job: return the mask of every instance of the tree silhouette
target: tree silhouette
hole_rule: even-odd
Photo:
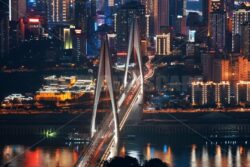
[[[137,159],[129,156],[124,156],[126,157],[115,157],[104,163],[104,167],[168,167],[168,165],[160,160],[160,159],[155,158],[145,162],[143,166],[140,165]]]
[[[125,158],[121,157],[115,157],[108,161],[106,161],[104,166],[107,167],[140,167],[138,160],[135,158],[127,156],[123,157]]]
[[[152,159],[148,161],[145,162],[143,166],[144,167],[168,167],[168,165],[160,160],[161,159],[155,158],[153,159]]]

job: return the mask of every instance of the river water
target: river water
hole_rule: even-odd
[[[137,158],[142,165],[145,160],[148,160],[154,158],[158,158],[167,163],[171,167],[250,167],[250,147],[247,140],[240,143],[234,140],[228,141],[226,140],[215,143],[205,142],[186,142],[184,138],[182,142],[178,141],[174,142],[169,142],[163,138],[153,140],[147,137],[141,137],[143,136],[132,139],[125,139],[121,140],[120,152],[120,156],[128,155]],[[9,162],[11,162],[8,167],[70,167],[74,165],[78,158],[80,150],[82,149],[83,145],[79,146],[59,145],[53,144],[47,145],[43,145],[41,144],[31,149],[27,146],[21,144],[10,145],[12,144],[0,144],[0,166]]]
[[[0,154],[0,159],[1,161],[0,166],[5,165],[9,167],[70,167],[74,165],[78,158],[79,153],[78,152],[75,148],[70,148],[66,146],[41,146],[30,149],[28,149],[28,146],[20,145],[6,145],[0,148],[1,153]],[[5,164],[9,162],[9,166]]]
[[[171,167],[250,167],[250,147],[247,140],[239,142],[234,140],[223,140],[219,142],[186,142],[184,137],[182,143],[181,141],[168,143],[165,139],[160,139],[155,140],[147,139],[140,137],[138,139],[128,140],[124,140],[120,149],[120,156],[128,155],[137,158],[142,165],[145,160],[148,160],[154,158],[158,158],[167,163]]]

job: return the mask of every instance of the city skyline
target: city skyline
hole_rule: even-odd
[[[163,167],[174,166],[249,166],[250,110],[250,2],[242,0],[0,0],[0,138],[0,166],[33,167],[44,167],[73,166],[77,167],[98,166],[109,167],[133,164],[138,167],[147,166],[153,167],[158,165]],[[160,152],[159,147],[163,148]]]

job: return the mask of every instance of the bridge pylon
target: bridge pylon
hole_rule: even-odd
[[[109,51],[109,49],[108,40],[106,36],[102,42],[102,43],[99,61],[99,66],[97,80],[95,92],[95,96],[93,110],[91,125],[91,137],[93,137],[96,131],[96,117],[98,105],[102,88],[105,85],[107,85],[108,92],[110,96],[111,102],[111,106],[113,115],[114,123],[114,132],[115,142],[118,143],[119,129],[117,107],[113,88],[113,80],[111,63]]]
[[[143,92],[143,77],[142,60],[141,51],[140,40],[140,36],[138,23],[137,18],[134,18],[134,19],[130,28],[129,41],[127,57],[125,70],[124,83],[124,89],[127,85],[127,81],[129,65],[130,60],[133,53],[135,53],[134,56],[134,60],[137,61],[139,68],[140,79],[141,85],[141,89]]]

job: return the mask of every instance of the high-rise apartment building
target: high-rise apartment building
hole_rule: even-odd
[[[248,79],[248,59],[244,56],[239,56],[236,61],[234,71],[233,71],[235,75],[235,80],[238,81],[247,81]]]
[[[222,57],[221,53],[210,51],[211,52],[207,52],[203,53],[201,57],[202,65],[204,79],[207,81],[212,81],[216,82],[229,81],[230,77],[230,72],[231,70],[230,63],[229,59],[223,58]]]
[[[7,4],[8,4],[8,0],[3,0],[5,1],[0,1],[0,58],[2,58],[8,54],[9,50],[9,8]]]
[[[86,40],[84,38],[84,34],[82,30],[78,28],[79,29],[74,29],[73,36],[73,55],[74,61],[78,63],[82,63],[83,62],[86,51],[85,47],[86,43],[85,44]]]
[[[145,11],[147,15],[153,15],[154,7],[154,0],[140,0],[141,4],[145,6]]]
[[[210,3],[210,12],[217,11],[225,11],[225,4],[224,0],[211,0]]]
[[[210,13],[210,19],[211,37],[211,44],[213,49],[215,50],[219,50],[221,51],[225,49],[226,45],[226,21],[227,23],[226,17],[226,13],[223,11],[215,11]]]
[[[247,22],[241,25],[242,30],[241,28],[241,33],[245,35],[242,35],[241,40],[241,50],[242,54],[248,58],[249,61],[250,59],[250,22]]]
[[[74,20],[76,27],[76,28],[80,28],[87,38],[93,36],[93,33],[95,29],[94,25],[95,27],[94,19],[96,15],[96,6],[95,2],[91,1],[75,0],[75,13]]]
[[[202,72],[203,72],[204,80],[209,81],[213,80],[212,79],[212,64],[213,62],[214,54],[207,52],[203,53],[201,56]]]
[[[145,39],[146,37],[146,21],[145,10],[145,6],[138,2],[134,1],[126,3],[119,8],[115,19],[115,28],[117,35],[117,48],[118,52],[127,52],[129,40],[129,32],[131,24],[133,20],[133,19],[137,18],[138,20],[139,27],[141,27],[140,30],[141,39]]]
[[[69,0],[48,0],[47,3],[47,16],[48,26],[51,27],[52,27],[59,24],[64,24],[69,23],[69,22],[72,18],[72,13],[71,8],[73,5],[73,1]]]
[[[225,5],[224,0],[202,0],[202,11],[203,23],[207,28],[207,35],[210,36],[211,36],[211,31],[213,30],[211,30],[213,26],[211,23],[211,13],[214,12],[222,12],[224,11],[225,13]]]
[[[168,34],[166,34],[156,35],[156,54],[159,55],[170,55],[171,53],[171,36],[169,32]]]
[[[237,53],[240,52],[240,45],[241,39],[240,39],[242,35],[242,24],[246,22],[250,21],[250,7],[245,6],[247,5],[242,4],[240,8],[233,12],[232,25],[232,51]]]
[[[216,82],[227,81],[229,80],[230,68],[229,64],[229,60],[225,59],[220,59],[221,58],[217,59],[214,59],[213,64],[213,81]]]
[[[154,17],[153,15],[154,19],[154,31],[155,35],[160,34],[160,28],[163,26],[169,26],[169,0],[154,0],[154,5],[153,3],[154,7],[153,9]]]
[[[192,105],[196,106],[209,105],[218,105],[216,106],[226,105],[231,103],[231,99],[230,97],[231,93],[230,84],[228,81],[218,82],[213,82],[210,81],[206,82],[192,82]]]
[[[145,6],[146,20],[146,37],[149,38],[153,38],[155,34],[154,33],[154,0],[140,0],[141,4]]]
[[[185,17],[186,15],[186,0],[169,0],[169,8],[168,6],[169,14],[168,18],[169,20],[169,25],[175,27],[176,25],[176,20],[178,16],[180,16]]]
[[[72,34],[72,29],[68,28],[64,28],[63,30],[63,34],[64,48],[66,50],[73,49]]]

